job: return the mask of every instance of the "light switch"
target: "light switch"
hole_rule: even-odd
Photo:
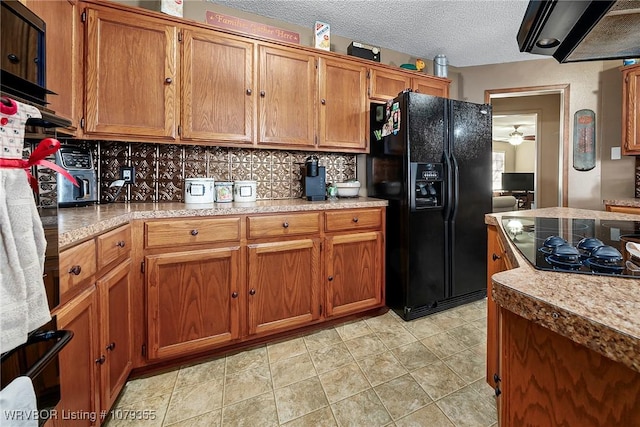
[[[611,147],[611,160],[620,160],[621,158],[621,148],[619,147]]]

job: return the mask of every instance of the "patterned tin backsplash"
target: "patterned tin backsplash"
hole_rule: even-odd
[[[217,181],[256,180],[257,199],[293,199],[302,197],[301,168],[310,152],[257,149],[212,147],[143,143],[131,143],[104,141],[72,141],[67,143],[92,149],[98,177],[99,199],[103,202],[110,200],[108,195],[116,195],[116,188],[108,186],[120,177],[120,166],[135,166],[135,184],[126,186],[117,198],[116,202],[183,202],[184,178],[210,177]],[[356,179],[356,156],[352,154],[328,153],[317,153],[320,165],[326,167],[327,183]],[[39,205],[50,206],[56,203],[56,174],[49,169],[38,168],[38,179],[40,184]],[[32,148],[27,143],[26,150]]]

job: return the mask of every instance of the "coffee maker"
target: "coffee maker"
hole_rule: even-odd
[[[307,201],[318,201],[326,199],[326,171],[324,166],[318,166],[318,156],[312,155],[305,160],[305,163],[302,169],[302,174],[303,196]]]

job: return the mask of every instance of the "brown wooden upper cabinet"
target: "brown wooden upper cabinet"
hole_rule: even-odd
[[[623,71],[623,89],[622,128],[622,149],[624,155],[640,155],[640,65],[624,68]]]
[[[80,76],[81,64],[81,46],[79,42],[79,17],[76,1],[60,1],[28,0],[27,7],[46,22],[46,88],[56,93],[47,96],[48,107],[58,115],[70,119],[74,128],[78,127],[79,108],[80,100],[76,92]]]
[[[230,36],[222,36],[211,31],[193,29],[184,31],[181,61],[182,82],[181,125],[181,139],[189,140],[220,141],[244,143],[252,144],[253,140],[253,121],[256,99],[253,76],[255,43]]]
[[[377,100],[384,101],[394,98],[401,92],[406,89],[410,89],[416,92],[443,97],[449,97],[448,88],[450,83],[445,79],[436,78],[432,76],[424,76],[414,75],[406,72],[372,68],[370,72],[369,97],[372,100]]]
[[[85,133],[101,135],[141,136],[169,140],[176,139],[177,68],[177,28],[163,21],[140,14],[133,14],[103,9],[88,8],[87,12],[85,94]]]
[[[258,118],[258,145],[273,146],[285,146],[301,148],[313,148],[315,144],[314,136],[315,92],[315,56],[303,51],[285,48],[278,48],[270,46],[259,46]]]
[[[367,84],[367,71],[365,66],[358,63],[322,57],[319,60],[319,83],[318,130],[319,136],[318,147],[326,147],[345,150],[350,149],[362,151],[367,149],[367,103],[365,95]]]

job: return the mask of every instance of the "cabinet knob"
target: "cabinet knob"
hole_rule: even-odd
[[[501,259],[502,259],[502,257],[494,253],[492,255],[493,262],[494,261]]]
[[[192,229],[194,230],[190,230],[192,231],[190,232],[192,236],[194,236],[198,235],[198,230],[196,229]]]
[[[326,100],[324,99],[325,98],[321,99],[321,104],[324,105],[326,104]]]
[[[252,94],[252,90],[251,89],[247,89],[246,92],[247,95],[251,95]]]
[[[351,220],[355,223],[357,223],[359,219],[358,217],[355,217]]]
[[[171,84],[172,82],[172,78],[168,77],[165,79],[165,83],[167,84]]]
[[[101,365],[105,363],[106,357],[103,355],[101,355],[101,357],[95,360],[95,363]]]
[[[261,97],[265,97],[266,93],[265,95],[265,91],[261,90],[263,91],[260,91],[260,95]]]
[[[233,297],[231,298],[236,298],[238,297],[238,293],[237,292],[233,292],[231,296]]]
[[[256,290],[255,289],[251,289],[249,292],[250,295],[254,295],[256,294]]]
[[[333,279],[333,276],[328,276],[328,281],[333,281],[334,277]]]
[[[496,387],[495,390],[495,395],[496,397],[500,396],[502,392],[501,391],[499,387]]]
[[[108,351],[112,351],[114,350],[116,346],[115,342],[112,342],[104,348]]]
[[[116,246],[121,247],[119,248],[124,248],[125,246],[125,241],[118,241],[116,244]]]
[[[69,269],[68,273],[75,275],[79,275],[81,272],[81,266],[79,265],[74,265]]]
[[[496,373],[494,373],[493,377],[494,381],[496,384],[500,382],[501,380],[500,376]]]
[[[16,64],[20,62],[19,58],[16,55],[12,53],[8,55],[7,56],[7,57],[12,64]]]
[[[284,227],[282,228],[287,228],[289,227],[289,223],[285,221],[282,225]]]

